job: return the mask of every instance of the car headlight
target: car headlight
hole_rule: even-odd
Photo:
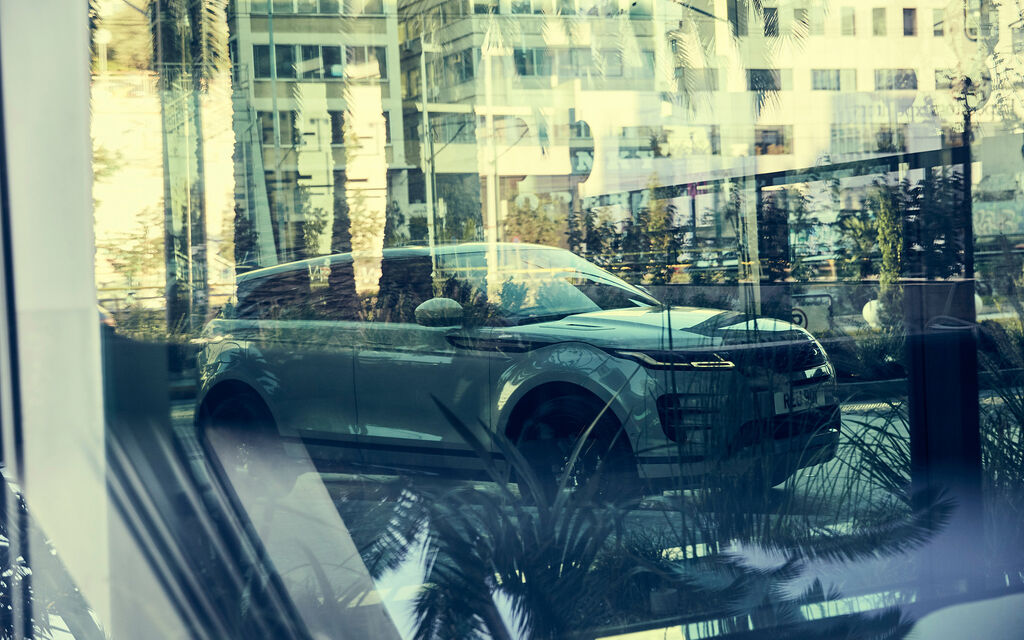
[[[726,360],[716,353],[712,352],[654,351],[615,350],[614,355],[635,361],[647,368],[654,369],[712,370],[724,370],[735,369],[736,365],[730,360]]]

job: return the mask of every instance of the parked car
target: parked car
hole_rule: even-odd
[[[491,458],[502,464],[499,438],[516,445],[539,476],[551,482],[563,468],[578,439],[584,443],[569,478],[576,484],[596,475],[610,486],[661,489],[742,476],[778,483],[799,468],[831,459],[837,445],[840,423],[833,368],[820,344],[806,331],[788,322],[713,309],[666,307],[649,294],[564,249],[522,244],[466,244],[454,246],[388,249],[377,259],[341,254],[266,268],[238,276],[236,301],[203,329],[197,420],[200,431],[227,430],[246,440],[312,456],[321,466],[377,472],[479,476],[484,462],[468,441],[478,440]],[[460,433],[457,422],[472,432],[473,438]]]

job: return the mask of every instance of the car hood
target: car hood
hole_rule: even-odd
[[[647,350],[711,349],[724,346],[747,345],[795,340],[803,342],[809,339],[809,334],[791,323],[769,318],[749,317],[736,312],[692,307],[653,308],[639,307],[576,314],[554,321],[503,328],[500,333],[509,338],[541,343],[571,341],[585,342],[601,348]]]

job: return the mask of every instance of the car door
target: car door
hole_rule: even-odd
[[[332,263],[327,258],[313,263],[303,263],[293,268],[258,279],[240,293],[240,310],[243,314],[258,317],[257,321],[250,324],[247,357],[255,374],[255,382],[271,402],[280,431],[286,436],[340,438],[357,432],[353,380],[353,336],[358,326],[354,304],[354,287],[351,283],[351,263],[343,260]]]
[[[375,459],[383,466],[397,465],[428,470],[461,471],[481,466],[469,445],[438,405],[442,405],[490,446],[481,432],[480,423],[489,421],[489,378],[488,353],[456,347],[458,340],[449,339],[466,333],[460,327],[426,327],[415,323],[415,308],[435,295],[432,261],[429,255],[387,258],[383,261],[378,293],[372,319],[356,346],[355,392],[359,426],[374,442]]]

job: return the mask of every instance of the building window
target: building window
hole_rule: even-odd
[[[271,145],[274,143],[273,128],[273,116],[272,112],[264,111],[258,111],[256,115],[260,127],[262,143],[266,145]]]
[[[761,92],[768,91],[777,91],[782,89],[781,72],[777,69],[748,69],[748,89],[751,91],[757,91]]]
[[[473,10],[475,14],[499,14],[499,0],[473,0]]]
[[[362,46],[348,46],[346,49],[346,64],[356,64],[354,65],[376,62],[377,66],[377,77],[381,79],[387,79],[386,48],[384,47]]]
[[[754,138],[754,155],[779,155],[792,154],[792,126],[776,126],[772,127],[755,127]]]
[[[874,36],[885,36],[887,32],[886,25],[886,9],[883,7],[872,8],[872,32]]]
[[[320,0],[319,5],[319,13],[324,14],[339,14],[341,7],[341,3],[337,0]]]
[[[330,78],[341,78],[345,75],[342,61],[341,46],[325,46],[321,46],[324,76]]]
[[[297,113],[293,111],[279,111],[279,123],[282,146],[290,146],[298,143],[300,136],[297,126]],[[265,111],[257,111],[257,117],[262,135],[263,144],[268,145],[274,145],[274,135],[273,112]]]
[[[272,0],[273,11],[276,13],[294,13],[294,6],[292,0]]]
[[[320,47],[316,45],[301,45],[300,51],[299,73],[302,78],[322,78],[322,73]]]
[[[727,5],[727,12],[728,20],[731,26],[732,34],[738,37],[748,35],[748,27],[747,23],[748,19],[747,4],[747,0],[728,0]]]
[[[795,8],[793,11],[793,25],[792,29],[795,34],[806,34],[809,30],[809,19],[808,10],[805,8]]]
[[[778,9],[773,7],[763,7],[763,27],[765,37],[778,37],[779,35]]]
[[[344,111],[328,111],[331,124],[331,141],[332,145],[344,145]]]
[[[823,7],[811,7],[808,11],[808,34],[814,36],[823,36],[825,32],[825,15]]]
[[[257,78],[271,78],[271,63],[268,45],[253,45],[254,75]]]
[[[875,69],[875,90],[916,90],[918,87],[916,73],[913,69]]]
[[[275,45],[276,61],[276,69],[277,77],[282,78],[296,78],[295,52],[295,45]]]
[[[512,14],[532,14],[532,9],[530,0],[512,0],[510,7]]]
[[[840,16],[841,20],[841,35],[846,36],[852,36],[856,35],[855,9],[852,7],[842,7]]]
[[[932,13],[933,17],[933,35],[937,37],[942,37],[945,33],[945,14],[944,9],[933,9]]]
[[[465,50],[454,53],[444,57],[445,74],[449,84],[461,84],[470,81],[474,78],[474,66],[473,53],[472,49],[465,49]]]
[[[516,49],[514,53],[514,59],[517,72],[520,76],[542,76],[551,74],[551,53],[546,49]],[[472,62],[470,58],[470,67]]]
[[[917,13],[915,8],[903,8],[903,36],[917,36]]]
[[[812,69],[811,74],[812,90],[823,91],[856,91],[856,69]]]
[[[305,14],[314,14],[318,12],[318,5],[317,0],[296,0],[296,7],[295,12]]]
[[[825,91],[840,91],[840,73],[838,69],[812,69],[811,73],[812,85],[812,90]]]
[[[296,78],[296,54],[294,45],[276,45],[276,73],[278,78]],[[271,78],[273,73],[269,52],[269,45],[253,45],[254,63],[254,74],[256,78]]]

